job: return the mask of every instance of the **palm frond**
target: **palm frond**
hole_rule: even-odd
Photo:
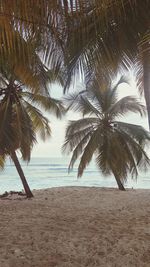
[[[13,150],[20,149],[22,156],[23,160],[28,161],[30,161],[31,152],[34,144],[36,143],[36,138],[34,130],[32,123],[32,121],[27,111],[24,107],[22,103],[18,104],[20,105],[15,105],[14,110],[13,109],[14,113],[13,124],[13,128],[16,133],[16,137],[18,141],[18,147],[15,147],[17,148]]]
[[[137,165],[139,168],[140,169],[147,170],[147,168],[150,164],[150,160],[147,154],[144,149],[144,144],[145,142],[140,143],[133,138],[132,135],[130,136],[129,132],[124,131],[119,128],[115,130],[118,131],[126,140],[135,160]],[[149,137],[144,136],[143,139],[147,139],[148,142],[149,138]]]
[[[52,98],[51,97],[46,95],[46,96],[39,94],[35,94],[25,91],[26,92],[22,92],[22,96],[26,97],[28,99],[26,100],[32,102],[30,103],[36,106],[39,106],[44,109],[44,110],[54,114],[56,117],[61,119],[62,117],[65,113],[65,109],[61,100],[59,100]]]
[[[115,128],[120,129],[127,133],[134,139],[142,146],[145,146],[146,142],[145,144],[146,141],[150,141],[150,136],[149,132],[145,130],[142,126],[128,123],[122,122],[117,121],[117,122],[114,121]]]
[[[81,90],[83,91],[80,91],[76,93],[71,93],[67,95],[63,98],[63,102],[67,109],[67,110],[71,109],[76,111],[78,103],[78,98],[79,100],[80,96],[86,94],[86,90]]]
[[[66,104],[67,108],[67,110],[71,109],[75,111],[80,112],[84,115],[82,116],[89,115],[96,115],[97,117],[101,117],[101,109],[100,111],[99,107],[93,97],[93,94],[90,92],[84,91],[80,91],[82,92],[71,94],[70,94],[65,98],[64,103]]]
[[[97,153],[96,154],[97,156],[96,161],[98,166],[104,175],[109,175],[115,169],[116,169],[119,176],[122,181],[125,181],[127,174],[128,164],[128,159],[126,151],[124,148],[124,143],[121,137],[115,131],[111,130],[107,130],[107,131],[103,137],[103,141],[98,147]]]
[[[35,132],[39,133],[42,140],[45,141],[45,139],[51,136],[51,130],[50,128],[48,119],[42,115],[42,113],[38,110],[40,109],[38,109],[27,102],[25,100],[27,113],[29,114],[29,115],[31,119],[34,129]]]
[[[88,134],[85,134],[80,142],[78,142],[74,150],[73,149],[73,153],[69,164],[68,171],[70,172],[73,168],[75,162],[82,153],[85,147],[89,141],[92,135],[92,133],[88,132],[86,133]]]
[[[5,165],[5,156],[4,155],[0,155],[0,169],[3,170]]]
[[[8,148],[11,149],[11,148],[15,142],[15,135],[13,129],[11,125],[11,116],[12,116],[10,104],[10,99],[7,99],[6,102],[1,102],[0,105],[0,149],[1,153],[0,154],[4,155]]]
[[[86,128],[92,127],[94,129],[97,125],[99,121],[99,119],[95,118],[82,118],[84,119],[80,119],[76,121],[70,121],[66,130],[66,136],[71,135],[77,133],[81,130],[88,129]]]
[[[122,116],[127,113],[130,112],[138,113],[142,116],[146,115],[146,110],[144,105],[139,102],[136,98],[137,97],[131,96],[126,96],[121,99],[116,103],[107,110],[109,111],[107,111],[109,115],[112,119],[117,116],[117,117]]]
[[[67,45],[67,60],[69,80],[73,77],[76,69],[78,73],[79,65],[82,65],[85,72],[88,67],[89,72],[93,71],[96,72],[98,66],[101,76],[105,76],[105,75],[116,71],[118,65],[124,62],[124,55],[125,55],[132,59],[139,53],[138,45],[149,28],[148,24],[149,16],[150,16],[149,11],[145,14],[145,10],[150,9],[149,1],[142,1],[142,5],[139,0],[133,3],[129,1],[120,0],[116,2],[112,1],[88,1],[85,5],[85,1],[80,1],[82,8],[79,7],[72,17],[72,23],[69,29],[69,34]],[[143,51],[143,48],[139,50]]]
[[[63,147],[62,146],[62,150],[65,154],[65,152],[72,152],[74,148],[75,147],[79,145],[79,144],[86,135],[91,135],[93,133],[94,129],[93,125],[91,126],[86,128],[82,130],[77,131],[79,132],[74,132],[70,134],[68,134],[66,133],[65,141]]]
[[[112,88],[112,86],[109,78],[108,78],[103,81],[99,80],[99,77],[95,75],[89,84],[88,83],[87,91],[86,95],[88,99],[92,101],[93,106],[96,107],[101,114],[105,112],[107,112],[107,110],[117,102],[117,90],[119,85],[123,83],[128,83],[128,81],[126,77],[122,75],[120,78]]]
[[[97,129],[91,136],[90,140],[89,141],[85,147],[82,155],[80,161],[78,169],[78,177],[81,177],[83,173],[83,172],[86,167],[90,162],[92,159],[93,155],[98,148],[98,143],[99,145],[102,141],[102,139],[100,135],[99,134],[99,129]]]

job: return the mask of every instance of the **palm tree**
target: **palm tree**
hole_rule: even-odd
[[[134,96],[126,96],[117,101],[117,93],[116,91],[118,86],[122,81],[121,79],[113,89],[108,88],[102,91],[99,82],[95,80],[92,85],[93,87],[76,94],[72,94],[65,98],[68,107],[76,111],[81,112],[84,117],[76,121],[70,121],[66,131],[65,142],[63,146],[63,151],[72,152],[72,157],[69,166],[69,171],[73,168],[75,161],[80,157],[80,161],[78,169],[78,177],[82,176],[84,170],[92,159],[93,155],[95,155],[97,165],[104,175],[112,174],[114,175],[118,186],[120,190],[125,190],[124,183],[127,179],[127,174],[130,173],[133,177],[138,175],[138,169],[145,168],[150,164],[150,161],[144,149],[147,142],[150,141],[150,134],[141,126],[116,120],[118,118],[129,112],[137,112],[144,116],[145,108]]]
[[[50,136],[50,130],[49,123],[46,117],[44,117],[38,107],[39,106],[43,109],[54,113],[57,117],[61,117],[64,111],[61,101],[56,100],[50,97],[49,90],[50,84],[56,81],[62,85],[62,79],[58,68],[54,69],[48,68],[43,64],[38,52],[38,41],[22,36],[20,32],[17,32],[17,27],[10,29],[10,27],[6,27],[6,23],[4,23],[4,30],[8,30],[4,36],[8,38],[7,49],[4,45],[4,54],[5,58],[2,57],[3,64],[0,64],[0,108],[1,112],[0,133],[0,142],[1,140],[0,151],[1,156],[0,165],[3,167],[6,156],[10,155],[15,164],[22,181],[26,193],[29,198],[33,195],[28,185],[20,165],[15,151],[19,149],[21,152],[23,160],[29,161],[32,148],[36,140],[36,133],[39,133],[44,141],[46,137]],[[15,48],[15,44],[13,40],[9,40],[12,34],[18,44],[17,51],[12,55]],[[13,45],[12,49],[8,46],[12,44]],[[17,57],[15,53],[19,53]],[[8,21],[8,17],[7,16],[6,21]]]
[[[24,189],[28,198],[33,197],[32,193],[27,182],[17,156],[16,152],[18,149],[21,153],[23,160],[29,161],[33,145],[36,143],[36,135],[40,133],[40,137],[44,140],[51,135],[51,131],[48,120],[42,113],[41,109],[50,112],[54,113],[60,119],[64,111],[61,101],[51,98],[46,89],[45,91],[46,95],[40,93],[32,93],[30,88],[26,87],[21,83],[13,78],[5,75],[5,76],[1,77],[0,84],[1,82],[0,95],[1,96],[0,105],[0,166],[4,168],[4,163],[6,156],[10,156],[14,163],[19,174],[24,187]]]

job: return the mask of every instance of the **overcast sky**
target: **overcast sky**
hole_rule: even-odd
[[[48,115],[48,119],[49,118],[52,131],[52,137],[49,139],[44,143],[39,139],[38,138],[38,143],[34,148],[32,152],[32,157],[61,157],[63,156],[61,152],[61,147],[64,141],[65,131],[66,126],[68,120],[75,120],[79,118],[79,114],[73,113],[74,112],[69,112],[65,118],[61,120],[57,119],[53,116]],[[125,84],[122,85],[118,87],[119,98],[122,97],[129,95],[135,95],[139,97],[135,84],[133,80],[131,80],[131,85],[129,86]],[[130,113],[131,114],[125,117],[125,121],[130,123],[139,124],[148,129],[148,127],[147,118],[141,118],[139,115]],[[58,98],[62,96],[62,89],[58,85],[54,85],[51,90],[52,94],[52,96]],[[144,101],[142,97],[142,102]]]

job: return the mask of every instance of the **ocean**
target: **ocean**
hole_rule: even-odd
[[[29,164],[24,163],[26,162],[21,162],[21,164],[28,182],[31,189],[40,189],[56,187],[67,186],[79,186],[102,187],[112,187],[116,188],[117,187],[114,176],[104,177],[93,162],[86,169],[83,174],[82,178],[77,178],[77,163],[72,172],[68,174],[68,170],[69,158],[32,158]],[[22,184],[19,177],[15,167],[11,161],[7,161],[4,171],[0,171],[0,193],[12,190],[16,191],[20,191],[23,189]],[[137,188],[150,189],[150,171],[146,173],[142,173],[138,176],[137,180],[132,180],[129,176],[128,183],[124,185],[128,188]]]

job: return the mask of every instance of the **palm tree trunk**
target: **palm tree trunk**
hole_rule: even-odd
[[[144,89],[144,93],[147,110],[148,116],[149,130],[150,128],[150,51],[149,44],[147,44],[146,46],[145,44],[143,55],[143,67]]]
[[[119,178],[115,176],[115,177],[119,190],[125,191],[125,189]]]
[[[11,157],[14,163],[20,177],[24,188],[26,194],[28,198],[32,198],[33,196],[33,195],[28,184],[23,172],[23,171],[20,164],[15,151],[11,153]]]
[[[125,189],[117,173],[115,172],[117,171],[112,170],[113,173],[117,183],[119,190],[125,191]]]

